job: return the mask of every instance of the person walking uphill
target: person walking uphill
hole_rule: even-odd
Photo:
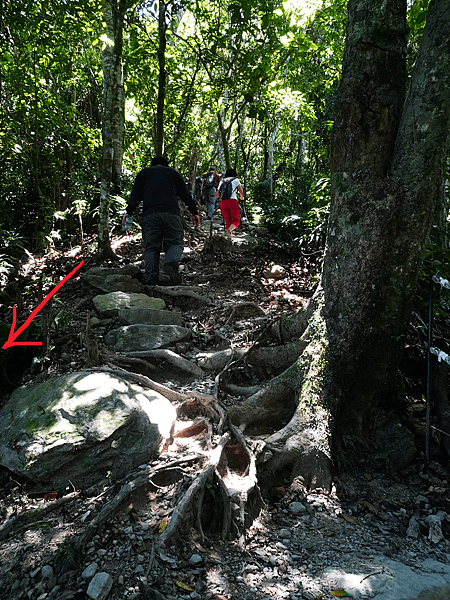
[[[231,168],[226,171],[225,176],[219,185],[220,209],[225,221],[226,233],[231,236],[233,231],[240,225],[240,217],[239,206],[237,198],[237,193],[238,191],[242,202],[244,198],[244,195],[242,186],[237,176],[236,170]]]
[[[205,205],[208,219],[211,219],[216,207],[216,194],[218,186],[220,181],[220,177],[216,171],[214,166],[211,166],[208,172],[203,175],[202,179],[201,192],[204,196],[205,200]]]
[[[159,283],[159,262],[161,250],[165,251],[165,271],[169,276],[171,285],[177,285],[181,283],[181,278],[178,271],[179,263],[183,250],[184,231],[178,201],[178,197],[185,203],[192,215],[192,222],[197,228],[200,223],[197,207],[180,173],[168,165],[168,161],[163,156],[155,156],[151,162],[151,166],[143,169],[137,174],[129,199],[125,215],[122,220],[123,225],[127,216],[131,216],[139,203],[143,201],[143,211],[142,230],[144,250],[145,272],[145,284],[150,285],[155,285]]]

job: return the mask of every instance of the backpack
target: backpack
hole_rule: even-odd
[[[209,171],[205,177],[204,186],[204,188],[208,189],[214,187],[215,187],[216,181],[216,176],[215,172],[211,171]]]
[[[232,182],[237,178],[235,177],[228,181],[223,180],[219,192],[219,196],[220,200],[226,199],[230,199],[232,195],[233,191],[233,187]]]

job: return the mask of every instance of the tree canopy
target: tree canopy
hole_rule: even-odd
[[[192,2],[100,2],[96,0],[28,2],[7,2],[1,17],[0,98],[2,180],[0,184],[0,208],[3,237],[22,236],[29,247],[36,250],[97,228],[101,196],[106,194],[113,227],[130,187],[130,180],[154,153],[163,152],[186,177],[214,161],[222,171],[230,165],[245,177],[250,206],[270,222],[281,223],[297,239],[319,225],[326,215],[329,147],[335,89],[340,74],[346,18],[345,2],[324,3],[308,16],[303,15],[301,7],[276,1],[226,3]],[[119,24],[110,22],[108,6],[114,16],[122,13],[119,72],[123,72],[124,129],[112,135],[121,139],[122,150],[114,153],[121,178],[111,173],[108,185],[105,181],[105,133],[110,118],[117,125],[117,112],[108,113],[105,81],[108,76],[105,55],[117,43]],[[22,27],[25,14],[28,26]]]

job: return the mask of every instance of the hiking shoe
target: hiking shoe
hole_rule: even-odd
[[[181,276],[175,268],[171,265],[165,265],[165,272],[169,275],[170,281],[170,285],[180,285],[181,283]]]

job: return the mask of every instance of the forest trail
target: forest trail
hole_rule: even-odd
[[[349,597],[385,600],[414,599],[421,590],[450,584],[447,503],[449,474],[444,466],[434,462],[426,470],[418,459],[405,473],[389,475],[369,464],[339,474],[331,493],[309,491],[297,479],[290,487],[274,489],[259,516],[242,537],[226,544],[214,532],[201,539],[194,533],[181,540],[175,537],[163,551],[157,544],[188,484],[199,475],[192,447],[167,452],[146,468],[178,473],[174,481],[162,480],[151,492],[139,483],[145,470],[144,465],[123,482],[106,482],[100,494],[83,492],[51,510],[50,490],[18,480],[2,469],[2,519],[29,511],[49,510],[30,526],[21,528],[1,544],[0,598],[44,600],[144,598],[210,600],[329,599],[347,593]],[[183,260],[183,283],[211,300],[210,304],[198,304],[188,296],[160,293],[171,310],[182,313],[183,323],[192,330],[191,340],[177,349],[189,361],[199,354],[252,346],[255,335],[283,313],[301,308],[312,294],[317,280],[318,254],[291,256],[265,237],[260,250],[204,253],[203,248],[209,233],[204,223],[200,231],[190,231]],[[85,344],[87,322],[102,356],[104,337],[116,325],[114,319],[97,319],[91,300],[100,293],[82,277],[65,285],[53,307],[48,358],[36,362],[25,378],[31,380],[92,366],[93,354]],[[72,248],[37,258],[23,268],[28,284],[27,309],[37,304],[36,280],[41,276],[49,287],[70,270],[81,255]],[[215,373],[195,378],[184,373],[177,377],[159,360],[160,371],[151,377],[183,395],[193,390],[209,395],[215,393]],[[120,261],[101,265],[110,268],[141,263],[140,235],[114,237],[113,246]],[[88,541],[86,556],[78,556],[71,541],[81,537],[107,506],[113,508]],[[443,511],[441,538],[430,538],[428,517]],[[263,312],[258,316],[231,318],[236,307],[244,305],[256,306]],[[417,537],[407,533],[412,515],[417,515]],[[239,400],[221,391],[219,399],[225,406]],[[84,252],[85,272],[94,265],[88,252]],[[238,230],[236,245],[250,233]],[[239,385],[254,383],[245,372]]]

